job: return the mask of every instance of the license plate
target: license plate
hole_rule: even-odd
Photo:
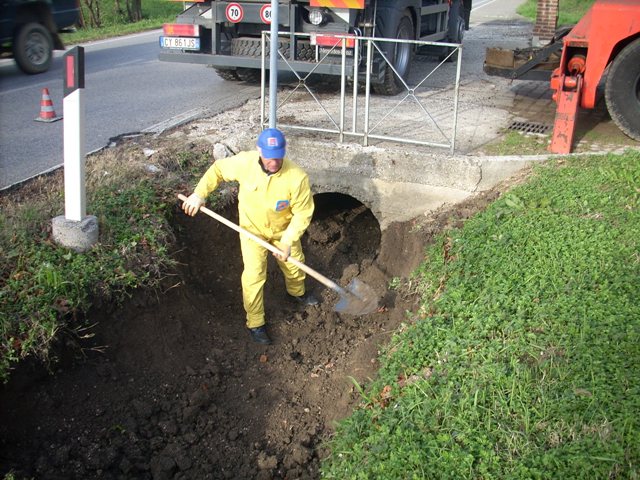
[[[327,55],[334,56],[334,55],[338,56],[342,56],[342,48],[343,47],[339,46],[334,48],[324,47],[318,47],[318,51],[319,55],[323,56]],[[353,57],[353,49],[346,48],[345,53],[345,57]]]
[[[168,37],[160,36],[160,47],[163,48],[173,49],[196,50],[200,50],[200,38],[196,37]]]

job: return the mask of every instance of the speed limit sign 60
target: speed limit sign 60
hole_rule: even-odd
[[[244,16],[244,12],[243,8],[240,4],[236,3],[229,3],[226,8],[225,13],[226,17],[229,22],[236,23],[241,22]]]
[[[260,12],[260,17],[262,22],[266,24],[270,24],[272,16],[271,17],[272,12],[270,4],[266,4],[261,7]]]

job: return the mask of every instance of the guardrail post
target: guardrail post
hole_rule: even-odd
[[[453,125],[451,145],[450,150],[450,154],[453,155],[454,153],[457,128],[458,104],[459,98],[459,92],[461,72],[462,52],[462,43],[457,48],[457,65],[455,86],[454,99]]]
[[[358,91],[358,74],[359,52],[360,41],[356,36],[355,42],[354,48],[353,63],[353,80],[352,119],[352,134],[355,134],[357,129],[357,109],[358,105],[357,101]]]
[[[64,66],[64,75],[63,82],[64,98],[63,105],[65,118],[64,123],[64,181],[65,215],[56,217],[52,221],[52,229],[53,239],[58,243],[79,252],[83,252],[91,248],[98,241],[98,225],[96,216],[86,216],[85,165],[84,115],[84,47],[75,47],[66,53],[63,58]]]
[[[345,109],[346,80],[346,38],[342,38],[341,43],[341,81],[340,104],[340,111],[339,140],[341,144],[344,140],[344,131]]]
[[[279,20],[279,4],[278,0],[271,0],[271,21],[270,30],[271,34],[270,57],[270,76],[269,89],[270,95],[269,100],[270,104],[269,115],[269,128],[276,128],[277,124],[277,99],[278,77],[278,70],[277,66],[278,58],[278,52],[279,38],[278,34]],[[293,49],[293,39],[291,39],[291,47],[289,48]]]
[[[266,40],[267,32],[263,30],[261,40],[261,97],[260,101],[261,117],[261,129],[265,128],[266,105],[266,101],[265,97],[266,91]]]
[[[372,40],[368,38],[367,43],[366,80],[365,89],[365,109],[364,132],[364,146],[368,146],[369,122],[370,93],[371,87],[371,74],[373,54]]]

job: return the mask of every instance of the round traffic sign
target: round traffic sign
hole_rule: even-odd
[[[260,12],[260,17],[263,23],[268,24],[272,23],[271,22],[271,13],[272,13],[270,4],[266,4],[261,7]]]
[[[229,3],[225,9],[225,13],[227,20],[233,23],[241,22],[244,16],[244,12],[243,8],[240,4],[236,3]]]

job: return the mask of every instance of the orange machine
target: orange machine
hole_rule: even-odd
[[[570,153],[572,146],[578,108],[593,109],[596,103],[598,86],[608,68],[605,86],[605,97],[608,110],[613,120],[626,135],[640,141],[640,0],[596,0],[592,7],[562,40],[563,45],[559,67],[555,69],[551,77],[551,87],[554,91],[553,97],[557,104],[553,135],[549,150],[555,153]]]

